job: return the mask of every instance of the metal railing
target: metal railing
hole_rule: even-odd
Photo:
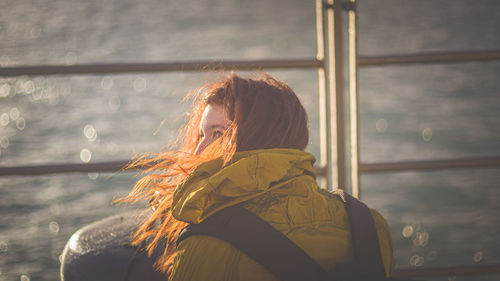
[[[500,274],[500,264],[477,264],[475,265],[447,266],[439,267],[430,267],[408,268],[398,268],[393,271],[393,276],[401,278],[410,278],[433,277],[448,277],[463,276],[486,275],[496,275]]]
[[[374,66],[441,63],[452,63],[500,60],[500,50],[439,52],[382,56],[358,56],[357,49],[356,1],[316,0],[318,53],[316,58],[275,59],[261,60],[208,60],[150,63],[130,63],[96,64],[28,66],[20,66],[0,67],[0,77],[61,75],[147,73],[180,71],[247,70],[282,69],[318,69],[320,116],[320,165],[315,167],[318,174],[328,179],[326,185],[346,186],[346,178],[350,176],[354,195],[360,196],[359,173],[376,173],[443,169],[500,167],[500,156],[442,160],[410,161],[386,163],[359,163],[358,151],[357,90],[357,68]],[[0,176],[20,176],[78,172],[115,172],[121,170],[129,160],[84,164],[48,164],[33,166],[0,167]],[[488,265],[461,266],[430,268],[397,268],[393,275],[400,277],[427,277],[500,274],[500,264]],[[350,142],[351,157],[348,164],[352,167],[348,175],[346,153],[347,147],[345,143],[345,102],[343,98],[345,73],[343,62],[344,50],[342,17],[346,10],[349,18],[348,37],[349,98],[350,110]]]
[[[0,67],[0,76],[10,77],[14,76],[29,75],[45,76],[50,75],[103,74],[147,73],[161,72],[198,71],[239,70],[274,69],[316,69],[322,66],[322,61],[313,58],[278,59],[256,60],[209,60],[187,61],[172,62],[150,63],[125,63],[103,64],[60,65],[26,66]]]
[[[500,156],[488,157],[463,158],[448,160],[409,161],[392,162],[382,163],[360,163],[359,170],[362,173],[382,173],[393,172],[416,171],[422,171],[450,169],[479,168],[500,167]],[[130,160],[118,160],[115,161],[92,163],[85,164],[69,163],[34,165],[28,165],[4,167],[0,167],[0,176],[25,176],[50,174],[67,173],[117,172],[123,170]],[[319,165],[314,167],[317,175],[321,177],[325,177],[327,167],[323,165]]]
[[[91,74],[93,75],[108,74],[144,73],[167,72],[175,72],[184,71],[186,72],[228,70],[289,69],[314,69],[323,68],[325,60],[316,58],[291,58],[289,59],[238,60],[204,60],[171,62],[149,63],[120,63],[98,64],[62,65],[16,66],[0,67],[0,77],[31,76],[68,75]],[[448,63],[477,62],[483,61],[500,60],[500,50],[483,50],[481,51],[445,52],[434,52],[414,54],[405,54],[389,56],[358,56],[357,61],[357,65],[362,67],[407,64],[425,64]]]

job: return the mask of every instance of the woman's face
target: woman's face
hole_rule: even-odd
[[[209,145],[215,140],[220,137],[221,137],[224,131],[228,127],[229,121],[227,114],[224,109],[222,105],[208,105],[205,109],[203,113],[202,118],[200,125],[200,140],[194,154],[199,154]]]

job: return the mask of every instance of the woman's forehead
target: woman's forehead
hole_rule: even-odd
[[[226,112],[223,106],[221,105],[208,105],[205,109],[203,113],[202,119],[200,125],[204,128],[221,127],[225,128],[227,126],[228,120]]]

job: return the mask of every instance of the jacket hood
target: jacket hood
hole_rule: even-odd
[[[201,164],[182,182],[176,188],[173,199],[172,208],[172,214],[176,219],[191,223],[199,223],[209,216],[220,210],[249,200],[293,181],[299,176],[308,175],[315,177],[313,166],[315,159],[312,154],[300,150],[290,149],[263,149],[259,150],[245,151],[236,153],[233,158],[226,166],[222,167],[223,162],[220,158]]]

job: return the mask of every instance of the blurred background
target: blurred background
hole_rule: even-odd
[[[154,0],[0,0],[0,66],[37,65],[66,65],[95,63],[156,62],[208,59],[312,58],[316,56],[315,1],[291,0],[220,0],[176,1]],[[220,75],[216,73],[181,73],[141,74],[0,77],[0,167],[48,163],[88,163],[129,159],[136,153],[160,151],[174,138],[190,104],[181,101],[187,92]],[[367,163],[500,155],[500,61],[444,64],[372,67],[361,68],[359,77],[360,113],[360,159]],[[363,200],[387,217],[393,237],[397,266],[419,267],[430,266],[500,263],[500,185],[500,167],[419,172],[398,172],[362,175]],[[110,201],[128,193],[138,177],[134,172],[122,173],[82,173],[0,177],[0,280],[59,280],[59,255],[72,233],[84,225],[105,217],[135,209],[142,206],[113,206]],[[500,49],[500,2],[491,0],[359,0],[359,55],[383,55],[441,51]],[[274,76],[289,83],[299,96],[309,112],[311,135],[310,151],[318,157],[319,151],[317,70],[284,70],[269,72]],[[493,277],[450,277],[438,280],[493,280]],[[237,72],[246,77],[254,72]]]

